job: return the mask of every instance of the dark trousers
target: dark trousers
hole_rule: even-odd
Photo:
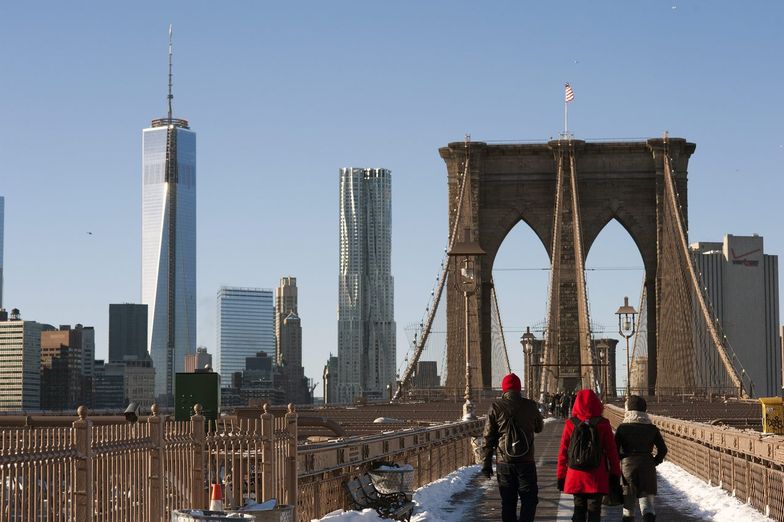
[[[500,493],[502,501],[502,522],[517,522],[517,508],[518,496],[521,503],[519,522],[533,522],[538,502],[538,490],[536,466],[534,462],[528,462],[513,464],[498,462],[496,469]]]
[[[601,518],[601,511],[603,494],[599,493],[597,494],[574,494],[574,513],[572,519],[573,522],[599,522]]]

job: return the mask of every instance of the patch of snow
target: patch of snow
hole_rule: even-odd
[[[379,417],[375,419],[374,418],[373,423],[387,424],[390,423],[401,423],[406,422],[398,419],[387,417]]]
[[[414,469],[411,464],[402,464],[404,465],[394,466],[383,465],[376,468],[372,471],[413,471]]]
[[[664,462],[657,467],[659,478],[657,503],[666,500],[667,504],[678,507],[679,511],[692,516],[701,520],[710,520],[716,522],[736,522],[740,520],[747,522],[760,522],[772,520],[749,505],[742,502],[717,486],[710,486],[702,480],[690,474],[681,468],[670,462]]]
[[[471,508],[470,504],[453,505],[450,501],[453,495],[457,495],[465,491],[471,484],[472,479],[480,472],[481,468],[478,464],[461,468],[417,490],[414,494],[413,501],[418,505],[410,522],[452,522],[463,519],[464,511]]]
[[[462,519],[463,514],[471,505],[456,506],[450,503],[452,496],[461,493],[469,487],[472,480],[479,472],[481,468],[476,465],[461,468],[441,478],[416,490],[413,495],[413,501],[416,505],[410,522],[451,522]],[[335,511],[324,516],[318,521],[335,522],[354,522],[383,521],[374,510],[366,509],[362,511]]]
[[[544,421],[545,424],[559,421],[560,420],[564,420],[557,417],[546,417],[545,416]]]

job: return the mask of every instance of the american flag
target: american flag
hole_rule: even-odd
[[[574,93],[572,88],[569,83],[565,83],[565,102],[569,102],[573,101],[574,97]]]

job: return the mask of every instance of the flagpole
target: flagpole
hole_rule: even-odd
[[[565,98],[564,101],[564,136],[568,136],[568,103]]]

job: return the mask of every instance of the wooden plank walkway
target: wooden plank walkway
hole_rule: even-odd
[[[543,432],[536,436],[535,447],[537,462],[539,493],[536,521],[571,521],[573,506],[572,496],[563,494],[557,490],[556,471],[557,455],[564,421],[546,422]],[[475,522],[496,522],[501,520],[501,501],[496,478],[488,479],[480,475],[474,479],[474,486],[469,493],[454,497],[451,502],[456,505],[472,502],[473,506],[467,510],[463,520]],[[672,522],[699,522],[699,519],[679,513],[677,506],[668,505],[666,497],[656,497],[657,520]],[[602,521],[620,522],[622,509],[618,507],[603,507]],[[642,520],[638,512],[636,520]]]

